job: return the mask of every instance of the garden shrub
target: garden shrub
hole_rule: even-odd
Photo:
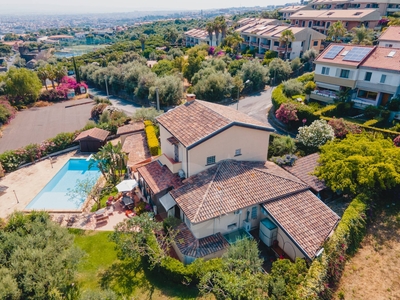
[[[380,115],[380,110],[379,108],[375,106],[370,105],[366,107],[364,111],[364,116],[368,119],[372,119]]]
[[[274,109],[278,109],[283,103],[291,101],[290,100],[290,98],[286,97],[283,93],[283,86],[284,85],[280,84],[273,90],[272,95],[272,101],[274,108]]]
[[[271,135],[271,141],[269,147],[268,153],[269,157],[274,156],[281,156],[287,154],[291,154],[295,153],[296,149],[296,143],[294,139],[293,139],[289,136],[285,136]]]
[[[144,121],[145,126],[145,130],[148,144],[149,150],[152,156],[157,156],[159,152],[159,143],[158,139],[156,135],[155,129],[153,123],[150,121]]]
[[[336,108],[337,110],[337,105],[333,104],[334,105],[328,105],[320,109],[314,113],[317,116],[326,116],[333,117],[335,114]]]
[[[305,100],[305,96],[300,94],[296,95],[295,95],[291,97],[293,101],[294,100],[297,101],[297,99],[301,99],[302,102],[306,101]]]
[[[391,112],[388,110],[381,110],[381,114],[380,115],[382,119],[384,122],[388,122],[390,117]]]
[[[108,106],[110,106],[106,103],[102,103],[95,105],[91,110],[91,118],[95,120],[97,120],[106,108]]]
[[[300,127],[298,133],[297,137],[298,141],[305,145],[307,147],[313,147],[317,148],[323,145],[330,140],[334,139],[334,131],[332,127],[328,125],[328,123],[324,120],[315,120],[311,125],[307,126]]]
[[[177,227],[178,225],[182,223],[183,222],[179,219],[172,216],[170,216],[163,220],[163,227],[166,233],[167,232],[172,228],[173,229]]]
[[[373,119],[369,120],[363,123],[364,126],[373,126],[378,124],[380,120],[376,119]]]
[[[303,83],[306,83],[310,81],[314,81],[314,72],[308,72],[310,73],[306,73],[301,76],[300,76],[295,79]]]
[[[394,139],[393,141],[396,147],[400,147],[400,135],[395,138]]]
[[[277,157],[272,157],[271,160],[272,161],[280,166],[286,165],[291,166],[293,166],[295,162],[298,158],[296,155],[290,154],[286,154],[288,155],[285,155]]]
[[[391,100],[387,106],[387,108],[391,111],[400,111],[400,100],[398,99],[395,99]]]
[[[297,106],[293,103],[288,103],[290,102],[282,104],[276,112],[276,114],[275,114],[277,119],[286,124],[290,124],[288,123],[292,121],[297,121],[298,119],[296,107]]]
[[[362,131],[360,127],[356,124],[344,121],[343,118],[338,119],[334,118],[330,120],[329,120],[328,124],[333,128],[334,132],[336,138],[343,138],[349,133],[356,134],[360,134]]]
[[[305,120],[305,125],[308,125],[315,121],[319,119],[319,117],[314,115],[315,109],[314,107],[306,105],[304,105],[300,103],[296,103],[297,113],[298,118],[299,120],[294,124],[298,127],[303,125],[303,121]]]
[[[302,83],[296,79],[290,79],[292,80],[284,81],[282,84],[282,89],[284,93],[287,97],[291,97],[295,95],[302,94],[304,90],[304,88],[303,83]]]
[[[3,124],[7,124],[10,120],[14,118],[16,114],[16,109],[13,107],[11,105],[8,101],[0,101],[0,125]]]
[[[63,91],[53,89],[51,90],[46,90],[41,93],[39,97],[39,99],[52,102],[60,101],[65,99],[65,95]]]
[[[311,81],[308,81],[304,86],[304,91],[306,95],[307,93],[307,95],[311,94],[311,92],[315,90],[317,86],[316,86],[315,82]]]

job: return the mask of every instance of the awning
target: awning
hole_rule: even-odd
[[[160,198],[159,200],[160,202],[167,212],[174,206],[177,204],[170,194],[168,192],[167,194]]]
[[[340,86],[330,84],[326,83],[316,82],[317,87],[320,87],[329,89],[338,91],[340,90]]]
[[[116,186],[119,192],[123,192],[132,191],[138,184],[136,180],[124,180]]]

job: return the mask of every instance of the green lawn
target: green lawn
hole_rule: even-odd
[[[75,245],[85,251],[87,255],[80,265],[78,271],[78,282],[83,290],[96,290],[109,288],[125,299],[155,299],[199,299],[198,292],[195,288],[186,287],[182,285],[178,285],[168,280],[163,274],[144,270],[140,261],[136,262],[130,261],[122,261],[117,258],[117,253],[114,243],[108,240],[109,232],[71,230],[75,235]]]

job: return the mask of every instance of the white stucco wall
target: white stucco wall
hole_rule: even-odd
[[[265,217],[261,212],[261,207],[259,204],[242,209],[242,214],[236,214],[233,212],[211,220],[196,224],[191,224],[191,230],[196,238],[200,238],[208,236],[219,232],[223,234],[231,232],[243,227],[243,221],[246,220],[247,215],[247,211],[250,211],[249,220],[251,223],[252,229],[257,228],[259,225],[261,218]],[[257,217],[254,219],[252,219],[251,212],[252,207],[257,207]],[[236,227],[228,230],[228,226],[235,223],[236,223]]]
[[[214,165],[206,165],[207,161],[207,157],[214,156],[216,157],[216,163],[222,160],[229,159],[253,161],[266,161],[267,157],[270,131],[258,130],[236,126],[233,126],[195,147],[189,150],[189,161],[188,176],[191,176]],[[235,150],[241,149],[241,156],[235,156]],[[186,158],[182,165],[186,167]]]

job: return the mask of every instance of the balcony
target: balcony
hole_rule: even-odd
[[[266,49],[270,49],[270,45],[269,44],[265,44],[261,43],[260,46],[261,48]]]
[[[285,46],[281,47],[283,46],[278,46],[277,49],[279,51],[286,51],[286,47]],[[290,52],[292,51],[292,48],[288,48],[287,51]]]
[[[259,46],[258,42],[251,41],[253,42],[249,43],[253,46]]]
[[[177,162],[173,159],[164,154],[162,154],[158,159],[162,164],[167,166],[169,170],[173,173],[178,173],[179,170],[182,169],[182,162]]]
[[[335,92],[324,90],[315,90],[311,92],[310,98],[327,103],[333,103],[337,95]]]
[[[245,45],[250,45],[250,41],[243,41],[242,43]]]
[[[388,12],[396,12],[400,11],[400,8],[389,8],[388,6],[387,11]]]

